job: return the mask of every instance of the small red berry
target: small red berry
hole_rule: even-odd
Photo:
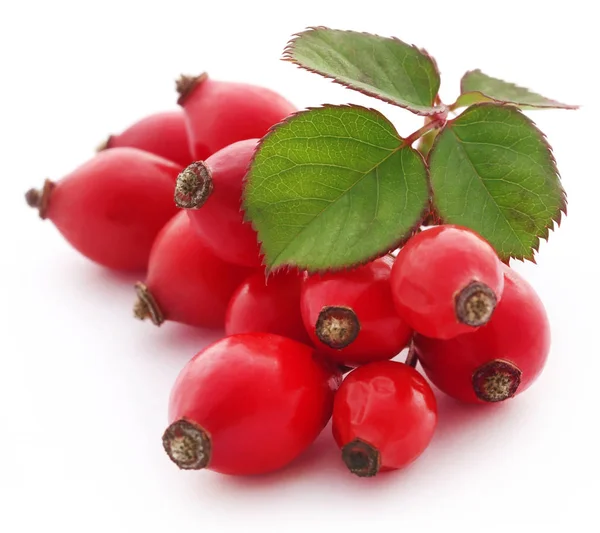
[[[216,255],[231,263],[252,267],[260,266],[260,251],[256,233],[250,224],[244,221],[241,203],[243,179],[257,144],[256,138],[232,144],[219,151],[204,161],[195,162],[186,168],[178,177],[175,192],[175,202],[179,207],[187,209],[194,226],[200,233]]]
[[[413,368],[402,363],[391,361],[380,361],[357,368],[346,377],[336,394],[333,413],[333,435],[342,452],[342,458],[351,472],[362,477],[374,476],[380,471],[399,469],[414,461],[426,448],[432,439],[437,422],[437,406],[434,394],[425,379]]]
[[[408,343],[413,332],[397,314],[394,308],[389,283],[392,266],[392,259],[385,256],[353,270],[310,276],[304,281],[301,293],[301,308],[304,324],[314,345],[324,354],[337,363],[353,365],[362,364],[378,360],[390,359],[398,354]]]
[[[254,332],[265,332],[278,334],[310,345],[310,340],[303,323],[300,311],[300,292],[303,275],[297,271],[293,270],[288,272],[278,272],[267,279],[262,271],[257,272],[248,277],[238,288],[230,300],[225,321],[225,330],[227,335]]]
[[[140,319],[150,318],[155,325],[161,325],[163,321],[168,320],[200,327],[222,327],[228,301],[237,287],[250,271],[246,268],[228,264],[216,257],[203,241],[202,237],[195,232],[188,217],[184,212],[180,212],[165,226],[156,239],[150,255],[146,282],[136,284],[138,299],[134,307],[134,315]]]
[[[190,152],[184,113],[180,110],[159,113],[148,116],[135,123],[118,135],[110,135],[106,141],[98,148],[99,151],[111,148],[122,147],[131,147],[141,149],[174,162],[183,168],[195,161]]]
[[[433,339],[417,335],[415,339],[415,347],[424,370],[434,385],[444,392],[457,399],[472,403],[496,402],[505,400],[527,389],[542,371],[550,348],[550,329],[546,313],[542,303],[532,287],[512,269],[503,265],[505,279],[504,292],[491,320],[476,331],[447,340]]]
[[[41,191],[33,189],[27,192],[26,199],[29,205],[38,209],[41,218],[51,220],[68,242],[81,253],[93,261],[110,268],[121,270],[142,270],[146,268],[151,247],[155,237],[165,223],[178,212],[172,201],[173,184],[180,169],[175,163],[135,148],[116,148],[101,152],[58,182],[46,181]]]
[[[449,225],[442,225],[418,233],[401,249],[396,259],[391,277],[393,299],[399,314],[416,332],[434,338],[448,339],[463,333],[471,332],[488,321],[502,295],[504,281],[501,262],[494,250],[484,239],[468,229]]]
[[[163,436],[163,445],[171,460],[182,469],[210,469],[224,474],[245,475],[266,473],[283,467],[289,463],[310,445],[326,425],[331,415],[334,392],[339,383],[340,376],[317,359],[312,348],[281,336],[265,333],[249,333],[224,338],[200,352],[182,370],[171,393],[169,412],[170,424]]]
[[[187,125],[192,154],[196,160],[203,160],[219,150],[237,141],[263,137],[271,127],[297,110],[292,104],[275,92],[265,88],[247,84],[217,81],[213,80],[205,73],[196,77],[181,76],[177,83],[177,89],[180,96],[178,102],[184,109],[187,119]]]

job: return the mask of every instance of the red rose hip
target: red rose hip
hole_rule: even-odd
[[[326,356],[337,363],[353,365],[362,364],[378,360],[390,359],[399,353],[409,342],[412,332],[406,323],[397,315],[392,300],[389,281],[392,268],[392,258],[385,256],[353,270],[320,275],[309,276],[303,283],[301,294],[301,308],[304,324],[314,345]]]
[[[191,226],[191,222],[184,212],[180,212],[165,226],[156,239],[150,255],[146,282],[136,284],[138,299],[134,307],[134,315],[140,319],[150,318],[155,325],[160,325],[166,320],[173,321],[199,327],[222,327],[228,302],[232,294],[241,282],[252,271],[243,267],[228,264],[216,257]]]
[[[398,313],[416,332],[433,338],[448,339],[464,333],[472,332],[489,320],[502,294],[504,282],[502,264],[494,250],[485,240],[470,230],[458,226],[442,225],[421,232],[412,237],[400,251],[396,259],[391,276],[392,295]]]
[[[227,337],[198,353],[181,372],[171,393],[169,412],[170,424],[163,436],[163,447],[173,462],[183,469],[210,469],[224,474],[245,475],[266,473],[286,466],[311,444],[327,423],[331,415],[334,393],[340,378],[318,360],[312,348],[281,336],[265,333],[251,333]]]
[[[203,160],[219,150],[235,142],[264,136],[270,127],[281,121],[297,110],[292,104],[275,92],[265,88],[247,84],[227,82],[213,80],[205,73],[195,77],[182,76],[177,82],[177,89],[180,95],[178,102],[185,111],[192,154],[196,160]]]
[[[293,270],[288,272],[278,272],[266,279],[263,271],[256,272],[248,277],[236,290],[229,303],[225,323],[225,329],[227,336],[239,333],[260,332],[275,333],[310,345],[310,340],[303,323],[300,311],[300,292],[303,276],[300,272]]]
[[[427,447],[433,436],[437,421],[437,406],[434,394],[425,379],[413,368],[402,363],[391,361],[380,361],[360,367],[352,371],[343,382],[335,397],[333,415],[333,435],[342,452],[342,459],[352,473],[362,477],[374,476],[379,472],[402,468],[416,459]]]
[[[241,208],[241,201],[244,176],[257,144],[256,138],[235,143],[219,151],[204,161],[195,162],[186,168],[178,177],[175,192],[175,202],[179,207],[187,209],[194,226],[217,256],[231,263],[252,267],[260,266],[260,252],[256,233],[250,224],[245,222]]]
[[[447,340],[434,339],[416,335],[415,348],[424,370],[434,385],[447,394],[461,401],[472,403],[483,403],[503,401],[526,390],[539,375],[544,367],[550,347],[550,328],[543,304],[531,286],[513,270],[503,264],[505,279],[503,296],[490,321],[476,331]]]
[[[99,151],[111,148],[122,147],[131,147],[144,150],[174,162],[183,168],[193,162],[193,158],[190,153],[184,113],[180,110],[158,113],[146,117],[135,123],[118,135],[110,135],[106,141],[99,147]]]
[[[29,205],[38,209],[41,218],[51,220],[68,242],[81,253],[93,261],[109,268],[127,271],[142,270],[146,268],[151,247],[155,237],[165,223],[178,212],[172,201],[172,189],[180,168],[175,163],[135,148],[116,148],[102,152],[56,183],[47,180],[41,191],[33,189],[27,192],[26,199]]]

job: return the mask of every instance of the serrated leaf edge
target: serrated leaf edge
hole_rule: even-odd
[[[435,138],[426,160],[431,189],[430,189],[432,201],[440,220],[444,224],[448,224],[437,207],[430,172],[430,161],[431,157],[434,152],[443,131],[462,116],[467,111],[477,107],[504,107],[513,110],[524,118],[538,134],[539,138],[543,145],[548,150],[551,166],[558,179],[558,183],[560,191],[560,203],[558,212],[552,216],[552,227],[546,225],[543,230],[541,235],[534,235],[534,242],[532,246],[531,256],[523,255],[514,255],[510,254],[506,256],[502,255],[497,251],[499,258],[504,261],[511,259],[524,260],[528,260],[535,264],[535,253],[539,251],[540,239],[548,240],[550,231],[554,231],[556,227],[560,227],[562,219],[562,214],[567,215],[567,195],[562,183],[561,175],[558,169],[552,148],[547,139],[547,137],[537,126],[533,120],[516,107],[508,103],[496,102],[484,102],[470,106],[456,117],[448,121]]]
[[[394,100],[364,89],[354,86],[350,83],[341,80],[318,70],[305,66],[293,57],[296,40],[305,34],[313,31],[324,30],[337,31],[356,34],[390,39],[412,48],[418,51],[424,55],[431,61],[439,78],[440,74],[437,63],[433,57],[423,48],[408,44],[396,37],[385,37],[367,32],[361,32],[349,30],[338,30],[322,26],[310,26],[306,30],[293,34],[292,37],[285,46],[282,57],[282,61],[290,62],[301,69],[321,76],[334,82],[346,88],[387,103],[407,110],[420,116],[431,116],[446,111],[447,106],[443,105],[436,106],[432,106],[430,112],[416,110],[408,105],[404,105]]]
[[[250,223],[257,236],[260,247],[261,266],[265,268],[266,278],[281,271],[299,270],[308,272],[310,274],[348,271],[364,265],[404,245],[418,230],[429,213],[432,196],[432,188],[428,164],[419,151],[405,143],[405,139],[401,137],[389,119],[378,110],[354,104],[323,104],[320,106],[310,107],[294,112],[281,121],[271,126],[267,132],[258,142],[243,178],[241,209],[245,223]],[[331,108],[341,108],[365,110],[377,114],[391,124],[400,142],[398,149],[408,148],[417,154],[423,162],[426,172],[426,178],[428,190],[428,197],[421,213],[413,226],[388,248],[361,261],[340,267],[321,269],[313,269],[307,266],[296,264],[283,264],[272,268],[267,265],[263,242],[260,239],[257,227],[249,217],[245,208],[246,204],[246,188],[252,168],[263,143],[281,127],[289,123],[299,116],[308,112]]]
[[[546,97],[526,87],[491,76],[485,73],[480,69],[474,69],[466,72],[462,77],[460,81],[460,95],[473,94],[477,93],[493,101],[487,103],[510,104],[521,106],[525,106],[538,109],[554,109],[577,110],[581,106],[565,104]],[[481,91],[465,91],[464,86],[465,77],[473,73],[478,73],[493,78],[506,84],[513,88],[526,91],[539,96],[552,103],[552,105],[547,105],[533,104],[521,102],[511,102],[497,99],[488,95]]]

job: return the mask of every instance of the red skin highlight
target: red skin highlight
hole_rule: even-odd
[[[333,435],[340,449],[358,438],[380,451],[380,472],[402,468],[415,460],[426,448],[432,439],[437,422],[437,406],[434,394],[427,382],[415,369],[402,363],[391,361],[381,361],[362,366],[352,371],[343,382],[335,397],[333,416]]]
[[[229,264],[215,256],[203,240],[193,229],[190,221],[184,212],[179,212],[164,228],[157,237],[150,255],[146,285],[157,303],[165,319],[194,326],[212,328],[223,327],[227,305],[232,294],[243,280],[250,274],[251,269]]]
[[[119,134],[111,135],[107,141],[106,148],[127,147],[138,148],[172,161],[183,169],[194,161],[190,151],[184,112],[180,110],[171,111],[153,114],[138,121]]]
[[[323,354],[336,363],[355,365],[380,360],[391,359],[407,346],[413,331],[396,313],[391,296],[389,279],[392,267],[391,257],[384,257],[352,270],[308,277],[303,284],[301,295],[301,309],[305,327],[313,343]],[[351,308],[360,324],[360,330],[355,340],[343,348],[335,349],[325,344],[320,340],[315,331],[319,316],[324,306],[338,306]]]
[[[238,288],[232,297],[228,307],[225,325],[226,334],[231,335],[240,333],[259,332],[273,333],[311,345],[311,341],[304,327],[300,311],[300,291],[302,283],[303,275],[296,270],[286,272],[278,272],[266,279],[264,272],[260,271],[249,276]]]
[[[207,468],[224,474],[239,475],[260,474],[273,471],[286,466],[310,445],[326,425],[331,415],[334,392],[339,384],[339,375],[322,364],[310,347],[289,339],[268,333],[252,333],[226,337],[197,354],[182,370],[172,390],[169,409],[169,423],[184,419],[202,427],[211,439],[211,456]]]
[[[204,160],[219,150],[237,141],[263,137],[271,127],[296,111],[295,106],[274,91],[261,87],[247,84],[219,81],[208,78],[198,81],[190,92],[180,99],[186,116],[188,133],[191,144],[191,150],[195,160]]]
[[[212,176],[213,190],[204,204],[198,209],[187,210],[195,228],[200,233],[216,255],[229,262],[249,267],[257,267],[261,266],[260,251],[256,233],[250,223],[244,221],[241,206],[243,179],[257,144],[257,139],[251,139],[230,145],[211,156],[204,163],[210,170]]]
[[[447,394],[459,400],[470,403],[486,403],[476,395],[473,387],[472,378],[477,369],[483,365],[497,359],[511,363],[521,371],[521,378],[516,395],[527,389],[541,373],[545,364],[550,347],[550,327],[543,304],[529,283],[508,266],[503,265],[505,283],[503,296],[489,323],[481,327],[477,331],[446,340],[433,339],[418,335],[414,340],[419,359],[427,375],[434,385]]]
[[[168,220],[178,212],[172,201],[173,186],[180,168],[175,163],[134,148],[116,148],[103,151],[56,183],[50,197],[46,217],[52,221],[69,243],[81,253],[93,261],[109,268],[126,271],[140,271],[146,268],[151,247],[156,235]]]
[[[418,333],[431,337],[445,339],[451,338],[461,334],[476,331],[476,327],[459,322],[455,309],[455,299],[460,291],[474,281],[483,283],[489,287],[500,302],[504,284],[502,265],[493,248],[482,238],[468,229],[450,225],[441,225],[421,232],[412,237],[400,251],[396,259],[391,277],[391,285],[394,302],[399,315]]]

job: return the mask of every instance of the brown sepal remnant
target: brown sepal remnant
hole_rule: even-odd
[[[164,449],[169,457],[180,469],[191,470],[197,470],[205,468],[210,463],[212,443],[209,434],[200,426],[184,419],[180,419],[171,424],[164,433],[162,439]]]
[[[159,326],[164,322],[165,318],[158,304],[146,285],[140,282],[136,282],[135,288],[138,298],[134,305],[133,312],[135,317],[143,321],[149,317],[154,325]]]
[[[359,438],[357,438],[342,447],[342,459],[350,471],[354,474],[360,477],[374,477],[378,472],[381,465],[381,459],[379,451],[375,447]]]
[[[487,323],[490,319],[497,304],[497,297],[493,290],[489,288],[486,284],[476,281],[472,281],[457,294],[455,298],[455,313],[458,321],[469,326],[478,327]]]
[[[176,81],[176,89],[179,96],[177,104],[181,106],[184,105],[185,101],[201,83],[208,79],[208,74],[204,72],[197,76],[191,76],[182,74]]]
[[[47,214],[51,194],[56,185],[55,183],[48,179],[46,179],[41,190],[32,188],[26,192],[25,197],[27,203],[30,207],[38,209],[39,215],[41,219],[45,219]]]
[[[211,169],[202,161],[198,161],[191,164],[182,171],[177,178],[174,196],[175,204],[179,207],[185,209],[199,209],[206,202],[213,190],[213,183]]]
[[[352,343],[357,337],[360,330],[360,323],[355,313],[351,308],[342,306],[324,306],[319,314],[315,328],[315,333],[321,342],[334,349],[341,349]]]
[[[521,381],[522,372],[517,366],[510,362],[498,359],[496,359],[481,366],[473,373],[472,380],[473,389],[477,397],[486,402],[500,402],[512,397],[516,394]]]

